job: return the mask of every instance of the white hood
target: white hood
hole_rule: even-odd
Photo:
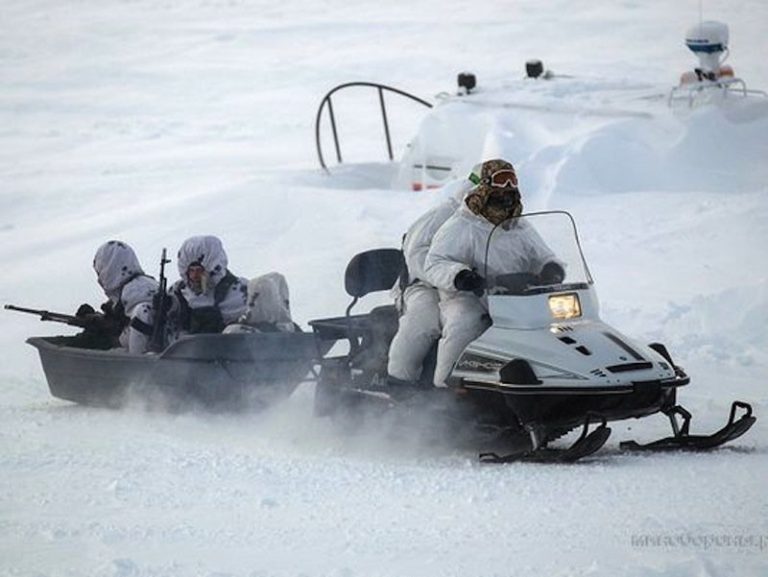
[[[186,276],[187,270],[191,264],[197,263],[204,267],[209,277],[211,287],[215,287],[227,272],[228,259],[220,239],[214,235],[189,237],[182,245],[177,254],[177,262],[179,274],[182,280],[186,282]]]
[[[409,273],[409,284],[417,280],[426,281],[426,274],[424,270],[425,259],[435,233],[461,205],[468,192],[475,186],[467,179],[453,181],[440,188],[439,197],[442,201],[417,219],[408,229],[403,242],[403,253]]]
[[[465,178],[452,181],[442,187],[439,192],[440,195],[444,200],[453,202],[457,207],[461,204],[468,194],[475,186],[472,182]]]
[[[144,273],[132,248],[122,241],[112,240],[99,247],[94,258],[93,267],[97,274],[99,284],[110,298],[116,298],[120,291],[127,281],[136,276]]]

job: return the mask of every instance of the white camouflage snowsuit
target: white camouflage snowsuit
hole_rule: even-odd
[[[512,227],[506,223],[498,227],[494,233],[488,256],[487,269],[484,263],[488,238],[495,225],[474,213],[464,204],[440,229],[435,236],[425,262],[426,278],[440,290],[440,313],[442,325],[442,335],[438,345],[438,356],[434,382],[435,386],[445,386],[454,364],[468,344],[486,330],[490,324],[486,297],[479,297],[472,292],[458,291],[453,284],[456,276],[461,270],[473,270],[486,278],[488,286],[493,286],[495,277],[502,274],[524,272],[539,275],[546,263],[557,259],[535,230],[525,220],[514,220]]]
[[[285,278],[281,273],[271,272],[248,281],[247,311],[238,319],[238,324],[228,325],[224,332],[293,332],[297,329],[291,318],[288,286]]]
[[[192,333],[210,333],[221,332],[225,326],[235,322],[246,312],[247,300],[247,279],[233,275],[227,268],[228,259],[220,240],[214,236],[197,236],[186,239],[177,253],[177,262],[180,279],[169,290],[173,298],[173,308],[169,316],[171,321],[170,336],[172,340],[183,334]],[[202,266],[206,273],[204,282],[200,292],[196,292],[189,284],[187,273],[189,267],[194,264]]]
[[[446,185],[441,192],[443,197],[447,199],[421,216],[409,227],[403,242],[403,252],[408,272],[408,285],[399,297],[401,312],[398,330],[391,343],[387,370],[389,375],[401,380],[415,382],[420,378],[424,360],[434,342],[440,338],[441,330],[438,292],[426,279],[424,265],[433,237],[437,231],[457,209],[466,194],[473,185],[464,179]]]
[[[113,310],[122,312],[128,319],[128,323],[119,337],[120,345],[131,353],[140,354],[146,352],[148,347],[153,319],[152,301],[159,284],[151,277],[145,275],[132,248],[123,242],[112,240],[99,247],[94,258],[93,265],[99,283],[112,304]]]

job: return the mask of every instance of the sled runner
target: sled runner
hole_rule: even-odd
[[[671,418],[674,436],[648,445],[624,443],[623,450],[711,449],[744,434],[756,420],[748,403],[734,402],[727,426],[710,436],[689,434],[690,414],[676,403],[677,390],[691,381],[661,344],[641,345],[600,320],[594,283],[581,250],[575,225],[569,213],[555,211],[530,214],[504,223],[500,227],[532,226],[564,266],[566,278],[557,284],[544,284],[533,275],[514,271],[515,265],[510,258],[508,271],[494,244],[503,233],[498,226],[487,238],[485,271],[479,271],[489,284],[485,296],[492,325],[466,348],[453,366],[448,388],[431,387],[429,369],[406,395],[386,382],[387,348],[397,328],[397,314],[393,306],[378,307],[366,314],[350,314],[357,301],[369,293],[390,289],[397,281],[403,259],[397,249],[380,249],[359,254],[351,260],[345,275],[346,290],[353,300],[344,316],[310,321],[320,348],[328,350],[331,345],[346,342],[349,352],[325,357],[321,363],[315,401],[315,414],[336,416],[385,415],[405,425],[409,422],[430,422],[443,435],[470,436],[480,449],[489,444],[500,449],[480,455],[483,462],[540,461],[571,462],[597,452],[611,435],[607,422],[647,416],[661,412]],[[569,448],[552,450],[548,445],[568,432],[580,428],[582,434]],[[496,254],[496,261],[489,266],[488,254]],[[745,411],[737,420],[737,409]],[[677,417],[685,419],[679,427]]]

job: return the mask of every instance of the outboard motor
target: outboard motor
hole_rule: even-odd
[[[702,21],[689,28],[685,36],[685,44],[699,59],[699,67],[681,74],[679,86],[672,89],[669,98],[669,105],[673,106],[682,100],[692,107],[700,103],[712,101],[713,98],[720,99],[727,97],[731,91],[745,97],[750,96],[768,97],[764,91],[748,89],[744,80],[735,77],[733,67],[723,64],[728,56],[729,29],[725,23],[714,21]]]
[[[721,67],[728,55],[729,30],[725,23],[714,21],[705,21],[693,26],[687,31],[685,39],[686,46],[699,58],[699,67],[694,69],[699,81],[706,79],[713,81],[724,75],[733,77],[733,71],[729,67],[725,71]]]

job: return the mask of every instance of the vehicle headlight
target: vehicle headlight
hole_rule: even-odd
[[[551,313],[554,318],[558,320],[562,320],[580,317],[582,313],[578,296],[576,293],[568,293],[549,296],[548,302]]]

